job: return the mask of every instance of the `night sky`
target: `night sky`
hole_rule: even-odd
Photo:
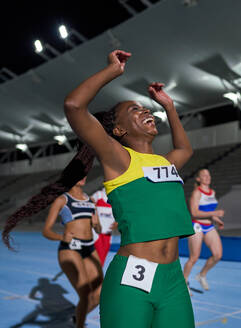
[[[59,25],[64,24],[68,27],[73,28],[89,39],[94,37],[128,19],[131,15],[119,4],[117,0],[96,0],[88,1],[84,0],[74,1],[70,0],[66,1],[33,1],[29,4],[25,1],[4,1],[4,11],[1,7],[1,40],[0,63],[0,68],[6,67],[19,75],[27,70],[40,65],[43,61],[41,57],[34,53],[33,40],[38,39],[48,43],[61,52],[65,51],[66,47],[63,41],[59,39],[58,30]],[[145,8],[137,8],[141,10]],[[134,5],[137,2],[133,1]]]

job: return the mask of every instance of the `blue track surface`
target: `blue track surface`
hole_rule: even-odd
[[[52,280],[60,270],[57,261],[57,243],[49,241],[43,238],[40,233],[17,232],[13,235],[18,245],[19,253],[14,253],[9,251],[0,243],[0,328],[34,327],[57,328],[69,328],[73,327],[70,321],[77,298],[76,294],[67,279],[62,275],[55,281]],[[199,284],[194,278],[195,274],[199,271],[205,260],[201,258],[194,268],[191,276],[190,283],[194,295],[192,299],[195,315],[196,327],[200,326],[214,328],[241,328],[241,262],[220,261],[214,269],[208,274],[208,278],[211,288],[209,292],[203,292]],[[87,322],[87,327],[92,328],[99,327],[99,319],[98,308],[88,315]],[[110,252],[106,261],[105,270],[114,254],[114,252]],[[187,258],[181,258],[182,266],[185,262]]]

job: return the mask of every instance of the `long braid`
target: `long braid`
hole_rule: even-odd
[[[21,221],[26,218],[30,217],[44,209],[54,201],[59,196],[72,188],[75,184],[86,176],[91,168],[92,167],[95,155],[93,150],[87,145],[79,141],[78,144],[78,152],[66,167],[57,181],[46,186],[36,195],[29,199],[25,205],[15,211],[6,221],[2,234],[2,240],[9,249],[14,250],[10,242],[10,231]],[[108,134],[113,137],[113,131],[115,119],[115,105],[109,112],[99,112],[94,115],[101,123]]]

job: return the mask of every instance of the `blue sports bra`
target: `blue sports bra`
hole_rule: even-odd
[[[86,200],[80,200],[76,199],[69,194],[67,193],[62,194],[64,195],[66,199],[66,203],[59,213],[59,216],[60,214],[62,220],[62,224],[64,225],[69,222],[79,219],[91,219],[93,214],[95,213],[95,206],[91,199],[89,199],[88,195]]]

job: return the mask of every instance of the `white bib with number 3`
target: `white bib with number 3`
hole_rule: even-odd
[[[73,238],[69,244],[69,248],[72,250],[80,250],[82,248],[81,243],[81,241],[77,239],[75,239]]]
[[[181,182],[183,185],[183,181],[182,179],[179,175],[176,169],[175,165],[171,164],[173,165],[166,166],[152,167],[142,167],[144,173],[144,177],[153,182]]]
[[[134,257],[136,256],[129,255],[125,270],[122,277],[121,284],[131,286],[145,291],[149,293],[151,290],[152,285],[154,277],[158,263],[151,262],[145,259]]]

